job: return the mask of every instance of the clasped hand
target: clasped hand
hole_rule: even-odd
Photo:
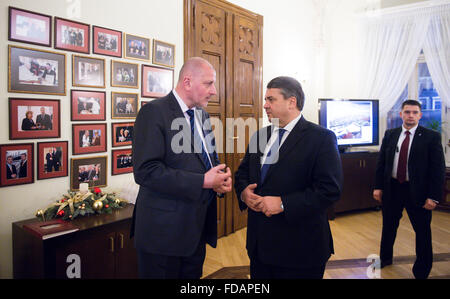
[[[212,189],[216,192],[221,194],[229,192],[232,190],[232,184],[231,171],[229,167],[228,168],[225,164],[221,164],[211,169],[205,173],[204,180],[203,188],[208,189]]]
[[[256,183],[247,186],[243,191],[241,195],[241,198],[246,204],[249,208],[256,212],[260,212],[264,213],[268,217],[284,212],[281,208],[281,197],[275,196],[260,196],[254,193],[257,186]]]

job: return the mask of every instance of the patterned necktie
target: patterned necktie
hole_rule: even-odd
[[[206,170],[208,170],[212,167],[209,160],[208,155],[206,151],[202,141],[199,137],[197,138],[193,137],[196,135],[194,128],[195,128],[195,123],[194,110],[190,109],[185,112],[189,115],[190,119],[191,133],[192,133],[191,137],[194,138],[194,143],[197,142],[197,145],[199,149],[201,145],[201,153],[202,159],[206,167]]]
[[[406,173],[408,156],[408,152],[410,137],[410,133],[409,131],[405,131],[406,136],[403,142],[402,143],[399,156],[397,172],[397,180],[401,183],[405,182],[406,180]]]
[[[264,182],[265,177],[267,174],[268,170],[272,164],[276,163],[278,159],[278,153],[281,141],[283,136],[286,131],[285,129],[281,128],[278,131],[278,141],[275,141],[271,147],[269,151],[265,160],[264,164],[261,169],[261,183]]]

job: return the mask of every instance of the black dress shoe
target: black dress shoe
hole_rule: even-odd
[[[392,259],[388,260],[382,260],[381,263],[381,268],[384,268],[386,266],[392,265],[393,261],[392,263]]]

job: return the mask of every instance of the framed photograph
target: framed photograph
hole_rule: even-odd
[[[97,156],[99,157],[79,158],[71,158],[71,185],[70,187],[72,191],[78,191],[80,183],[89,183],[89,188],[96,187],[107,187],[107,156]]]
[[[164,66],[173,68],[175,65],[175,45],[167,43],[154,39],[153,42],[153,64],[156,64]]]
[[[136,118],[138,110],[138,106],[139,98],[138,94],[134,93],[126,93],[112,92],[111,101],[111,118],[114,119],[121,119],[119,118],[125,119]]]
[[[72,60],[72,81],[73,86],[89,87],[98,88],[105,88],[105,59],[87,57],[83,56],[73,55]]]
[[[66,95],[66,58],[65,54],[53,52],[20,47],[9,45],[8,74],[8,92],[29,93],[59,95]]]
[[[129,34],[125,34],[123,46],[124,52],[124,58],[141,60],[150,61],[150,39],[134,35]]]
[[[93,53],[98,54],[111,56],[118,57],[122,58],[122,32],[118,31],[97,26],[93,26]]]
[[[144,97],[158,98],[166,95],[173,89],[174,79],[174,73],[173,69],[169,69],[147,65],[142,65],[141,91],[141,96]]]
[[[68,176],[68,141],[59,141],[55,142],[37,142],[37,179],[40,180]]]
[[[60,108],[60,100],[44,99],[35,99],[13,98],[9,98],[9,136],[10,140],[25,139],[54,138],[59,138],[61,129]]]
[[[65,50],[83,53],[88,54],[90,53],[90,25],[82,23],[55,17],[55,36],[54,47],[57,49]]]
[[[106,123],[96,123],[94,124],[76,124],[72,125],[72,154],[75,155],[91,153],[96,153],[103,152],[107,151],[107,145],[106,140],[107,132]]]
[[[34,182],[34,143],[25,143],[23,144],[4,144],[0,145],[0,162],[1,166],[0,183],[0,187],[32,183]]]
[[[112,150],[112,175],[116,175],[128,173],[132,173],[133,171],[132,156],[132,149],[130,148],[131,149],[116,150]]]
[[[75,90],[74,90],[71,90],[71,121],[91,121],[93,120],[102,121],[106,120],[106,105],[106,92],[102,91]]]
[[[125,146],[132,145],[133,134],[134,128],[134,122],[128,122],[126,123],[113,123],[111,124],[112,128],[112,146],[115,147]]]
[[[116,87],[139,88],[138,84],[139,76],[139,65],[137,64],[117,61],[111,60],[111,86]]]
[[[34,12],[9,6],[8,40],[12,41],[21,42],[43,46],[51,47],[52,18],[51,16]]]

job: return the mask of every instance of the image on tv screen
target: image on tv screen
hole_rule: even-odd
[[[374,109],[373,105],[371,101],[361,101],[357,102],[347,101],[331,101],[327,103],[327,128],[331,130],[336,134],[338,141],[338,145],[361,144],[373,143],[373,128],[374,122],[372,110]]]

